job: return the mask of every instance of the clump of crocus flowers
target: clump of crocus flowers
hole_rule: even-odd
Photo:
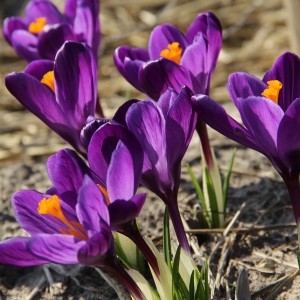
[[[245,73],[235,73],[229,76],[228,91],[241,116],[243,126],[231,118],[219,104],[209,97],[210,81],[215,69],[222,42],[221,26],[216,16],[209,12],[199,13],[184,34],[171,24],[155,26],[150,36],[148,49],[122,46],[116,49],[114,56],[116,66],[122,75],[135,87],[150,97],[142,101],[133,98],[119,107],[112,119],[105,119],[98,103],[97,79],[98,67],[98,49],[100,41],[99,4],[97,0],[67,0],[63,14],[49,0],[31,0],[26,8],[24,18],[12,17],[4,21],[3,32],[6,39],[20,56],[29,62],[24,71],[6,75],[5,84],[12,95],[70,145],[74,150],[64,149],[49,157],[47,164],[48,175],[53,185],[46,191],[20,190],[11,197],[16,219],[27,233],[28,237],[16,237],[0,242],[0,264],[26,267],[49,263],[66,264],[82,264],[98,268],[117,280],[133,299],[210,299],[210,292],[207,266],[200,271],[193,262],[191,250],[178,207],[178,196],[182,161],[195,130],[200,137],[203,162],[203,192],[199,193],[209,226],[225,226],[225,218],[228,177],[223,187],[217,163],[209,142],[206,128],[207,124],[230,138],[267,156],[282,177],[289,191],[297,224],[300,224],[300,208],[299,161],[300,133],[295,128],[299,123],[300,88],[296,83],[300,75],[300,60],[295,54],[287,53],[280,56],[262,80]],[[166,205],[163,241],[163,256],[149,239],[142,236],[137,219],[148,195],[138,190],[140,186],[156,194]],[[140,258],[133,262],[126,249],[143,256],[154,279],[154,284],[149,284],[144,265],[139,265]],[[173,225],[178,244],[172,244],[169,234],[169,216]],[[200,187],[194,182],[199,192]]]

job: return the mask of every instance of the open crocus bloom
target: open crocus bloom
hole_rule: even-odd
[[[80,152],[85,153],[85,150],[80,141],[80,132],[89,116],[94,116],[97,98],[97,69],[95,60],[90,47],[84,44],[73,42],[66,42],[57,54],[54,62],[47,60],[38,60],[31,63],[26,68],[24,73],[12,73],[6,76],[5,82],[8,90],[29,110],[39,118],[47,125]]]
[[[214,71],[222,43],[222,36],[220,24],[218,20],[212,13],[207,12],[198,15],[189,27],[185,35],[172,25],[166,24],[155,27],[150,36],[148,50],[140,48],[131,48],[127,46],[123,46],[116,49],[114,56],[115,63],[119,71],[133,86],[149,95],[153,99],[157,100],[164,90],[171,87],[179,93],[182,86],[186,85],[195,93],[208,94],[209,89],[210,77]]]
[[[294,54],[287,52],[280,56],[276,61],[273,66],[265,75],[261,81],[254,76],[244,73],[235,73],[230,76],[228,82],[228,89],[233,102],[239,111],[242,119],[243,125],[231,118],[221,106],[207,96],[199,95],[194,96],[194,103],[200,117],[211,127],[228,137],[246,146],[254,149],[262,153],[268,157],[284,180],[288,188],[291,197],[295,216],[298,223],[300,215],[300,189],[299,184],[300,162],[300,132],[299,128],[300,124],[300,75],[300,59]]]
[[[105,200],[105,196],[93,181],[85,175],[82,185],[76,193],[71,196],[66,193],[58,194],[51,190],[44,194],[31,190],[22,190],[16,193],[13,197],[13,205],[15,212],[16,218],[20,225],[29,233],[30,237],[18,237],[7,240],[0,243],[0,263],[5,264],[19,266],[32,266],[51,262],[63,264],[83,264],[96,266],[100,267],[113,257],[114,253],[114,241],[110,226],[110,220],[107,206]],[[62,177],[62,181],[66,180]]]
[[[140,211],[145,200],[145,194],[135,195],[139,179],[139,175],[134,181],[130,174],[135,172],[141,174],[143,156],[137,159],[137,163],[132,166],[128,160],[130,154],[123,144],[119,143],[109,164],[103,164],[103,171],[97,176],[91,171],[74,151],[67,149],[62,150],[48,159],[47,165],[49,177],[54,186],[44,194],[33,190],[23,190],[16,193],[13,197],[13,204],[17,221],[31,236],[27,238],[22,237],[0,242],[0,263],[24,266],[34,265],[51,262],[70,264],[79,263],[98,266],[105,263],[105,258],[111,259],[114,251],[112,230],[118,230],[121,225],[129,222],[136,218]],[[106,184],[102,182],[106,177]]]
[[[32,61],[38,59],[47,59],[54,60],[56,53],[66,40],[72,40],[86,43],[93,48],[93,51],[96,58],[100,40],[99,17],[99,5],[98,0],[67,0],[64,14],[60,13],[58,9],[48,0],[31,0],[27,6],[25,12],[25,18],[15,17],[10,17],[5,20],[3,26],[3,33],[5,38],[22,58],[28,61]]]

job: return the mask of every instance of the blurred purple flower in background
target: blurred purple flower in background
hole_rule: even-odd
[[[167,24],[156,26],[152,32],[149,41],[148,50],[140,48],[131,48],[127,46],[122,46],[116,49],[114,56],[115,64],[120,72],[134,87],[147,94],[153,99],[157,100],[164,91],[170,86],[179,93],[183,85],[187,86],[195,93],[209,94],[210,78],[214,71],[222,44],[222,30],[218,19],[211,12],[206,12],[198,15],[189,27],[185,35],[171,24]]]
[[[54,60],[56,53],[65,41],[72,40],[87,43],[91,48],[96,59],[100,41],[99,8],[99,0],[67,0],[66,2],[64,14],[61,13],[54,4],[47,0],[31,0],[25,10],[25,18],[17,17],[9,17],[4,20],[3,29],[3,34],[6,39],[15,50],[19,56],[30,62],[37,59],[45,59]]]

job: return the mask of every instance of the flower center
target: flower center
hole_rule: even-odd
[[[50,71],[46,73],[45,73],[42,79],[41,78],[41,82],[47,86],[55,92],[55,86],[54,71]]]
[[[180,46],[178,42],[174,42],[170,44],[169,43],[168,47],[160,52],[160,56],[167,59],[171,60],[178,64],[180,64],[182,52],[182,48]]]
[[[37,210],[40,215],[49,215],[54,217],[60,220],[61,222],[67,226],[67,229],[61,229],[58,231],[62,234],[65,234],[72,235],[81,239],[86,240],[88,239],[87,234],[85,230],[81,224],[75,221],[69,221],[65,216],[62,210],[60,203],[60,201],[57,195],[54,195],[49,198],[44,198],[39,202]]]
[[[280,90],[281,90],[283,85],[280,81],[276,80],[269,80],[271,81],[267,81],[268,87],[263,91],[261,95],[271,100],[277,104],[278,104],[278,99]]]
[[[47,22],[47,19],[44,17],[38,17],[40,18],[36,18],[35,21],[30,23],[28,29],[28,31],[34,34],[39,34],[43,29]]]

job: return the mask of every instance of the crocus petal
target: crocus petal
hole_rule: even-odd
[[[227,87],[230,94],[231,98],[238,109],[239,109],[239,100],[243,101],[243,99],[252,96],[261,96],[262,93],[267,86],[265,83],[253,75],[248,75],[250,74],[240,72],[236,72],[236,73],[231,74],[228,79],[228,85]]]
[[[117,146],[112,155],[110,164],[108,169],[107,178],[107,185],[108,195],[111,202],[117,199],[122,199],[127,200],[131,198],[135,193],[139,185],[140,179],[142,173],[143,161],[143,153],[141,148],[140,151],[132,151],[134,148],[129,149],[124,143],[120,141]]]
[[[209,69],[211,74],[212,74],[215,68],[222,44],[222,30],[221,25],[217,17],[213,13],[209,12],[201,13],[197,17],[189,27],[187,31],[186,37],[189,44],[192,44],[195,40],[199,38],[199,31],[203,34],[207,40],[208,47],[208,51],[205,53],[206,61],[207,68]]]
[[[50,179],[55,187],[57,192],[66,203],[74,209],[77,202],[77,195],[78,191],[82,185],[83,179],[85,174],[90,174],[89,168],[85,164],[79,156],[73,151],[68,149],[64,149],[49,157],[47,164],[48,174]]]
[[[195,108],[198,114],[204,121],[206,123],[214,129],[229,138],[241,144],[251,148],[258,151],[262,152],[262,148],[257,143],[254,136],[253,137],[251,133],[235,120],[227,114],[224,108],[216,102],[205,95],[196,95],[192,97],[194,102]]]
[[[169,173],[169,169],[166,154],[166,144],[165,121],[164,115],[158,107],[152,101],[144,101],[131,105],[126,116],[126,121],[129,129],[140,142],[144,150],[143,180],[143,184],[156,193],[161,193],[165,188],[163,187],[170,188],[172,185],[172,179]],[[149,182],[151,182],[149,187]]]
[[[12,44],[11,40],[11,36],[14,31],[17,30],[27,30],[27,26],[24,20],[19,17],[8,17],[10,18],[6,18],[3,23],[3,34],[6,40],[11,44]]]
[[[169,110],[173,105],[177,98],[178,94],[176,91],[171,88],[168,88],[160,97],[158,101],[157,100],[157,105],[161,110],[164,115],[164,116],[166,119],[169,112]]]
[[[188,46],[182,57],[181,65],[190,71],[198,80],[197,85],[194,85],[193,89],[195,93],[199,93],[208,94],[209,92],[209,88],[210,78],[213,70],[209,64],[208,57],[209,50],[208,49],[208,43],[204,35],[200,33],[195,39],[194,43]]]
[[[292,53],[286,52],[278,58],[271,69],[265,75],[263,79],[264,83],[270,80],[279,80],[283,85],[282,89],[279,93],[279,99],[278,103],[282,108],[285,112],[289,106],[296,98],[300,98],[300,88],[299,84],[297,84],[300,80],[300,71],[299,73],[300,65],[300,61],[299,57]]]
[[[77,40],[86,43],[92,47],[96,59],[97,55],[100,41],[100,36],[99,13],[99,0],[79,0],[77,2],[76,17],[75,15],[73,26],[74,34],[77,35]]]
[[[82,129],[80,133],[80,140],[84,148],[87,149],[91,139],[94,133],[103,125],[110,121],[110,119],[100,118],[96,118],[91,116],[87,118],[86,123]]]
[[[243,123],[256,139],[261,148],[265,149],[264,153],[269,155],[276,156],[277,150],[277,137],[278,127],[283,117],[284,113],[282,109],[276,104],[274,102],[263,97],[256,97],[252,96],[247,98],[240,102],[240,112]]]
[[[13,47],[19,56],[28,61],[30,61],[35,60],[40,58],[40,56],[37,49],[37,37],[35,36],[29,32],[24,30],[14,30],[11,36],[11,43]]]
[[[122,125],[126,127],[127,127],[126,120],[126,115],[128,110],[132,104],[139,102],[140,101],[136,99],[132,99],[127,101],[119,107],[115,113],[114,117],[113,115],[113,120]]]
[[[92,236],[78,251],[78,259],[80,263],[87,265],[101,266],[103,259],[107,256],[111,256],[114,251],[114,241],[112,233],[110,227],[106,223],[102,221],[101,224],[101,231]]]
[[[139,194],[132,197],[132,198],[128,200],[124,200],[120,199],[113,202],[108,206],[110,218],[111,226],[116,228],[117,229],[119,225],[125,224],[130,221],[134,220],[139,215],[142,208],[146,199],[146,194]]]
[[[89,144],[88,151],[88,159],[90,167],[104,184],[107,182],[107,177],[108,167],[110,163],[112,154],[116,147],[120,139],[128,145],[129,143],[133,141],[133,146],[137,143],[131,133],[124,127],[116,123],[109,122],[99,128],[94,134]]]
[[[127,46],[123,46],[117,48],[114,53],[114,61],[116,66],[123,77],[136,88],[141,91],[143,91],[139,81],[139,71],[142,67],[144,63],[150,59],[148,51],[146,49],[138,48],[131,48]]]
[[[37,79],[37,80],[41,81],[41,80],[46,73],[53,70],[54,66],[54,62],[50,60],[35,60],[37,61],[33,61],[27,65],[24,71],[26,73],[31,75]]]
[[[180,167],[180,163],[187,149],[194,132],[196,125],[197,119],[197,115],[195,111],[192,107],[191,99],[191,92],[187,88],[183,88],[176,100],[170,109],[168,116],[166,120],[167,144],[167,154],[169,167],[173,170],[173,174],[177,174]]]
[[[197,87],[197,82],[194,76],[185,68],[167,59],[161,59],[152,61],[144,65],[144,66],[140,71],[140,82],[143,89],[151,98],[157,100],[163,92],[167,90],[167,88],[172,87],[175,91],[179,93],[181,89],[184,85],[192,89],[194,86]]]
[[[47,24],[51,24],[60,23],[64,21],[64,17],[63,16],[59,11],[54,4],[47,0],[32,0],[26,7],[25,14],[27,19],[29,23],[34,22],[37,18],[41,17],[45,17],[47,20]]]
[[[68,20],[72,20],[74,19],[76,15],[77,1],[78,0],[67,0],[65,1],[65,5],[64,14],[70,19]]]
[[[81,130],[85,123],[85,121],[89,115],[94,115],[97,95],[97,80],[95,59],[94,58],[89,47],[79,43],[69,41],[65,43],[57,55],[54,70],[54,74],[56,86],[57,101],[64,112],[65,117],[67,118],[70,125]]]
[[[74,40],[75,38],[71,26],[66,23],[62,23],[64,24],[47,25],[39,35],[38,38],[38,42],[37,46],[40,56],[50,60],[54,60],[56,55],[58,51],[65,41],[70,40]]]
[[[31,238],[20,237],[16,237],[18,238],[14,238],[0,242],[0,264],[23,267],[39,265],[49,263],[49,259],[45,258],[40,258],[29,251],[28,246],[28,242]]]
[[[47,233],[51,234],[56,233],[61,229],[63,224],[57,218],[48,216],[42,215],[38,213],[38,205],[41,200],[46,197],[48,198],[50,196],[31,190],[21,190],[13,195],[12,202],[14,209],[15,215],[18,222],[26,231],[32,235],[42,233]]]
[[[278,129],[278,141],[277,145],[279,154],[284,160],[286,165],[287,165],[291,172],[300,171],[300,162],[298,158],[299,154],[300,142],[300,131],[294,129],[300,126],[299,114],[300,116],[300,98],[298,98],[289,106],[283,117]]]
[[[41,259],[46,259],[50,262],[61,264],[78,264],[79,262],[77,257],[78,251],[86,242],[70,235],[54,234],[40,234],[32,237],[28,242],[28,247],[32,253],[32,254],[37,256]]]
[[[160,54],[162,50],[168,48],[168,45],[173,43],[174,42],[178,42],[180,47],[184,50],[182,51],[184,51],[187,45],[187,42],[185,37],[183,33],[179,31],[176,27],[170,24],[163,24],[165,25],[160,25],[155,27],[151,33],[149,40],[149,51],[150,59],[155,60],[153,59],[158,59],[162,56]]]
[[[29,110],[37,116],[51,128],[57,132],[59,132],[60,127],[59,124],[65,123],[65,119],[63,114],[60,108],[55,100],[55,96],[52,90],[35,78],[28,74],[18,73],[12,73],[5,77],[5,83],[8,90]]]
[[[86,176],[83,183],[81,188],[80,188],[78,197],[77,214],[79,221],[84,227],[87,231],[96,232],[101,231],[100,218],[108,224],[110,223],[110,220],[107,205],[103,194],[94,182],[87,176]]]

